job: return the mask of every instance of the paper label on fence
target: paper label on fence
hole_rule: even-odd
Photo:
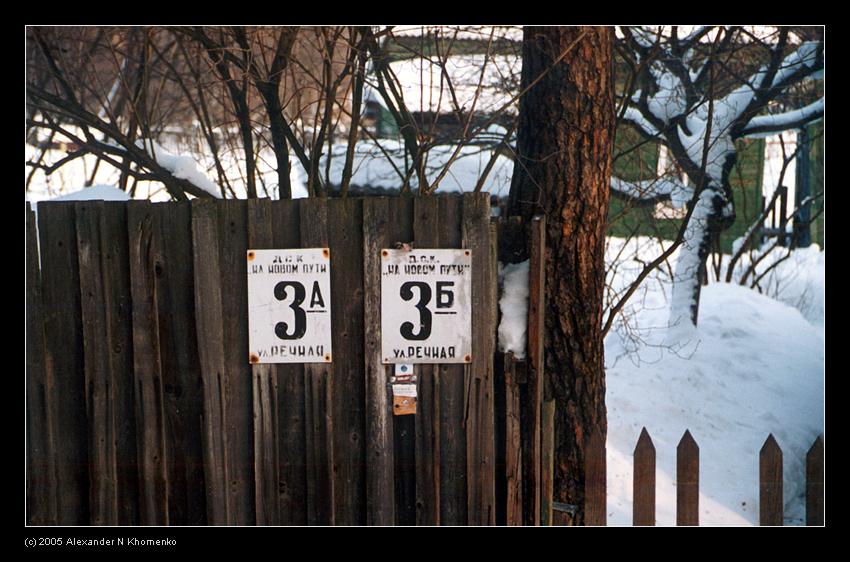
[[[469,363],[472,357],[471,340],[471,251],[460,249],[428,249],[404,250],[384,249],[381,253],[381,303],[382,355],[384,363]]]
[[[330,256],[327,248],[276,250],[248,250],[247,255],[249,333],[249,363],[323,363],[332,361],[331,330]],[[238,321],[238,319],[225,319],[225,321]]]

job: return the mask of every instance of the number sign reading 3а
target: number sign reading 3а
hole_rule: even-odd
[[[402,250],[384,249],[382,253],[381,290],[382,357],[384,363],[467,363],[471,361],[471,250],[429,249]]]
[[[318,363],[331,362],[331,327],[330,256],[327,248],[280,250],[248,250],[247,258],[249,325],[249,363]]]

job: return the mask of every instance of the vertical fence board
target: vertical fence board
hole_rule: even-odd
[[[127,206],[127,223],[132,301],[133,365],[136,392],[137,444],[140,472],[140,521],[144,524],[167,524],[178,525],[206,523],[206,497],[201,429],[203,399],[195,327],[191,210],[188,202],[153,204],[133,201]]]
[[[254,504],[255,500],[253,444],[253,388],[249,361],[247,309],[247,202],[243,200],[218,201],[220,237],[220,283],[228,289],[221,294],[226,375],[226,408],[228,435],[227,445],[231,448],[228,458],[230,465],[228,470],[234,525],[255,525]]]
[[[416,451],[416,524],[421,525],[440,525],[440,415],[439,411],[440,383],[438,364],[419,364],[414,368],[417,375],[417,406],[414,418]],[[417,249],[440,248],[440,232],[442,228],[439,215],[438,198],[433,196],[421,196],[414,199],[414,239]]]
[[[138,433],[138,456],[140,483],[140,523],[148,525],[164,525],[169,523],[169,502],[166,464],[167,460],[162,399],[162,370],[159,344],[160,322],[155,277],[163,272],[163,266],[159,259],[161,252],[161,236],[159,230],[159,219],[153,214],[153,205],[148,202],[131,202],[128,207],[128,231],[131,277],[134,358],[135,404]]]
[[[554,444],[555,400],[548,400],[542,403],[541,438],[541,469],[540,492],[540,513],[539,517],[541,526],[553,526],[554,488]]]
[[[133,412],[133,385],[130,379],[131,343],[129,268],[127,246],[126,213],[124,205],[106,204],[101,201],[75,203],[78,257],[86,382],[86,397],[89,427],[90,497],[90,523],[97,525],[135,524],[137,520],[135,422]]]
[[[113,461],[115,465],[116,483],[117,525],[138,525],[138,481],[134,386],[132,370],[133,360],[132,329],[132,300],[131,296],[126,204],[119,202],[105,202],[103,209],[103,270],[108,273],[106,290],[107,306],[104,310],[109,339],[105,351],[108,357],[110,397],[114,401],[110,411],[113,429],[112,434],[115,440]]]
[[[585,526],[603,526],[607,524],[607,497],[606,442],[605,434],[598,430],[593,430],[590,434],[588,440],[585,461],[585,481],[584,485],[585,517]]]
[[[33,525],[57,524],[54,449],[50,430],[49,391],[45,377],[45,349],[40,266],[35,214],[27,202],[26,215],[26,381],[27,430],[27,523]]]
[[[677,526],[699,526],[699,447],[687,429],[677,447]]]
[[[414,525],[416,521],[416,473],[415,424],[414,415],[393,416],[393,432],[394,466],[395,524],[400,525]],[[414,197],[394,197],[389,199],[390,223],[395,225],[392,230],[391,243],[386,247],[394,247],[396,243],[413,243],[414,229]],[[387,372],[392,374],[394,366],[388,365]]]
[[[523,524],[522,507],[522,484],[523,480],[522,467],[520,396],[520,387],[518,381],[517,370],[524,368],[524,364],[517,361],[513,353],[509,352],[505,356],[504,380],[505,392],[505,448],[506,526],[519,526]]]
[[[545,295],[545,216],[534,216],[529,227],[530,249],[529,281],[528,342],[528,358],[526,382],[522,391],[522,416],[523,492],[524,525],[539,525],[541,509],[541,411],[543,400],[543,362]]]
[[[304,366],[296,363],[277,364],[278,406],[278,454],[280,523],[284,525],[305,525],[307,521],[307,501],[306,497],[307,475],[305,429],[305,391]],[[299,201],[286,200],[272,202],[273,238],[275,248],[290,249],[301,247]]]
[[[333,355],[340,359],[333,362],[332,393],[334,398],[332,405],[333,433],[334,521],[335,525],[361,525],[366,523],[365,498],[365,383],[364,364],[360,359],[363,354],[363,209],[363,200],[356,198],[342,198],[328,200],[328,244],[333,261],[331,269],[331,297],[335,313],[332,318]]]
[[[381,260],[380,253],[382,249],[390,247],[393,242],[406,238],[400,230],[400,223],[391,219],[389,198],[364,198],[363,205],[364,303],[364,343],[366,398],[366,518],[367,525],[391,525],[395,522],[394,480],[393,423],[391,390],[388,382],[391,369],[382,363],[381,350]]]
[[[441,364],[437,375],[439,382],[438,406],[439,418],[439,505],[441,525],[465,525],[467,521],[467,494],[466,433],[464,427],[465,364]],[[440,248],[463,248],[462,215],[463,198],[454,194],[438,197],[439,237],[437,243]]]
[[[463,229],[465,246],[472,251],[472,314],[475,319],[472,328],[472,342],[473,352],[472,363],[466,366],[466,403],[468,524],[473,525],[490,525],[495,523],[495,447],[493,409],[493,354],[495,350],[495,330],[491,329],[495,322],[496,310],[495,295],[492,287],[493,249],[491,245],[490,208],[488,193],[465,193],[463,203]]]
[[[307,449],[307,524],[334,525],[333,455],[332,382],[332,364],[320,363],[304,364]],[[301,239],[302,247],[328,247],[328,213],[327,198],[310,198],[301,201]],[[331,255],[331,271],[333,276],[334,255]],[[336,356],[336,350],[332,350],[333,355]],[[335,307],[338,303],[334,303],[330,306]]]
[[[759,454],[759,511],[760,515],[759,522],[761,526],[781,526],[783,522],[784,511],[783,492],[783,473],[782,450],[771,433],[766,440]]]
[[[103,278],[110,274],[101,267],[102,248],[101,243],[103,201],[75,203],[78,267],[80,282],[81,310],[86,386],[86,404],[88,421],[89,459],[89,481],[90,522],[94,525],[113,525],[117,523],[116,480],[114,458],[114,427],[111,422],[113,403],[109,388],[108,351],[105,347],[108,336],[104,312],[109,306],[105,292],[109,281]]]
[[[824,457],[823,440],[819,435],[815,440],[806,457],[806,526],[824,526]]]
[[[220,244],[216,202],[197,199],[191,202],[193,242],[196,328],[203,389],[203,419],[204,423],[203,442],[208,522],[214,525],[235,524],[231,509],[230,486],[228,432],[228,420],[225,409],[226,384],[225,352],[222,311],[222,287],[220,271]]]
[[[278,405],[276,364],[256,364],[250,366],[252,379],[254,430],[253,438],[254,450],[255,505],[256,521],[258,525],[280,525],[279,499],[278,448],[277,421]],[[248,249],[273,249],[272,216],[271,201],[267,199],[252,199],[247,202]]]
[[[50,430],[55,444],[57,515],[58,523],[64,525],[88,524],[89,520],[88,444],[81,316],[74,204],[70,202],[46,202],[39,204],[38,227],[40,240],[45,348],[45,377],[49,391],[48,400],[51,409]]]
[[[168,476],[169,520],[173,525],[197,525],[206,523],[206,499],[202,442],[203,394],[196,333],[192,235],[190,201],[153,204],[153,212],[159,227],[157,260],[154,265],[153,279],[156,292],[158,338],[162,381],[165,438]]]
[[[633,526],[655,526],[656,496],[656,450],[646,429],[643,427],[634,451],[633,492]]]

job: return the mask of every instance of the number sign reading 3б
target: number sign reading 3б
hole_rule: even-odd
[[[331,328],[330,257],[328,248],[277,250],[248,250],[247,257],[249,327],[249,362],[254,363],[316,363],[331,362]]]
[[[471,251],[460,249],[425,249],[403,250],[383,249],[381,257],[381,305],[382,355],[384,363],[467,363],[471,361]]]

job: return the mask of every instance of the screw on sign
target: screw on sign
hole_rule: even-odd
[[[331,336],[330,252],[327,248],[303,248],[282,250],[248,250],[247,255],[249,326],[249,362],[253,364],[262,363],[323,363],[332,361]]]
[[[382,357],[384,363],[408,364],[423,363],[471,363],[471,251],[459,249],[382,249],[381,294]]]

